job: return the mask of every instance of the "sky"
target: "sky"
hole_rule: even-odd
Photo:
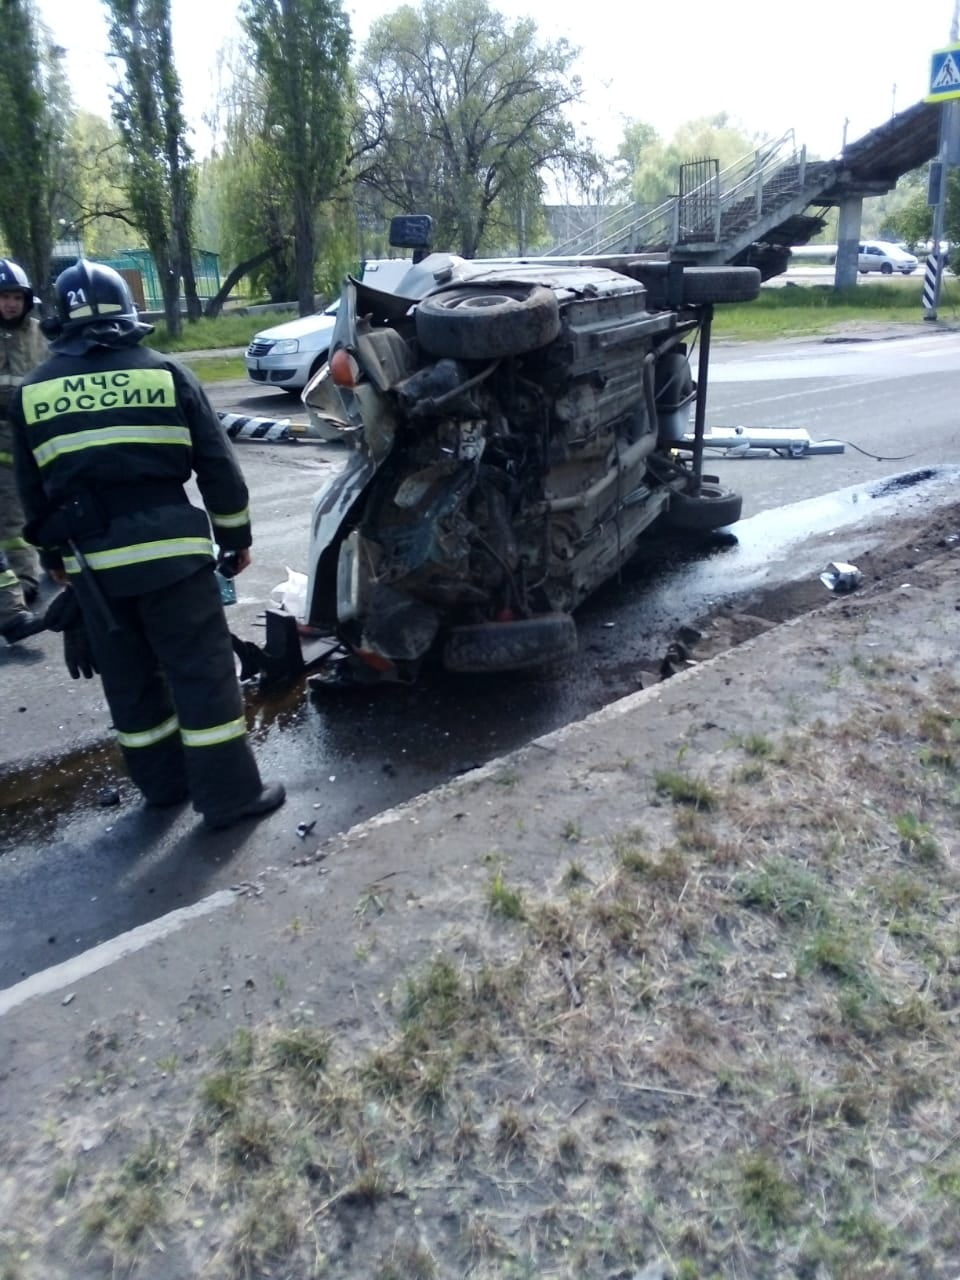
[[[581,135],[591,137],[604,155],[614,155],[628,119],[645,120],[666,140],[686,121],[723,111],[747,133],[773,138],[793,129],[796,143],[822,159],[838,153],[845,137],[854,140],[923,97],[928,87],[931,52],[948,44],[959,0],[915,0],[907,6],[887,0],[803,0],[785,21],[785,7],[762,0],[490,0],[507,17],[531,16],[544,40],[563,37],[581,50],[577,68],[585,94],[571,116]],[[202,119],[213,103],[217,49],[237,31],[238,0],[172,0],[173,37],[187,115],[195,129],[196,152],[201,156],[210,144]],[[67,68],[77,106],[105,115],[109,113],[106,22],[101,0],[36,0],[42,17],[67,52]],[[372,21],[399,7],[399,0],[342,0],[360,46]]]

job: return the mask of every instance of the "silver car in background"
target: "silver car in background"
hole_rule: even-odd
[[[248,377],[259,385],[268,385],[297,396],[326,361],[339,303],[338,299],[320,313],[295,319],[259,332],[253,338],[245,354]]]
[[[339,298],[322,311],[274,326],[255,334],[245,354],[248,377],[258,385],[266,385],[298,396],[326,362],[339,302]],[[364,265],[361,280],[387,292],[404,276],[411,264],[408,258],[368,260]]]

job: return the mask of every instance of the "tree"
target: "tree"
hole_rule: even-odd
[[[90,257],[109,257],[129,246],[135,226],[127,192],[129,166],[124,146],[116,126],[109,121],[87,111],[78,111],[72,121],[67,147],[70,159],[69,172],[70,181],[64,192],[65,210],[63,221],[83,243],[84,251]]]
[[[695,119],[682,124],[669,142],[662,141],[653,128],[644,122],[632,121],[626,127],[624,140],[618,152],[618,159],[626,170],[632,197],[636,203],[656,207],[678,193],[680,165],[701,158],[718,159],[721,170],[754,150],[760,139],[749,135],[733,124],[724,112],[714,116]]]
[[[473,258],[481,248],[516,240],[518,224],[539,213],[545,169],[596,164],[588,148],[579,146],[564,110],[581,97],[580,82],[570,73],[578,52],[563,40],[539,45],[535,24],[527,17],[511,25],[484,0],[426,0],[419,11],[407,5],[373,24],[358,70],[359,99],[354,129],[358,181],[382,194],[396,209],[429,213],[435,218],[437,243]]]
[[[39,21],[30,0],[0,0],[0,120],[0,226],[11,255],[24,266],[36,288],[42,291],[48,286],[54,230],[64,212],[63,194],[65,187],[65,139],[73,109],[62,65],[62,52]]]
[[[245,0],[240,21],[250,41],[254,67],[262,78],[262,130],[257,156],[280,196],[288,202],[292,218],[294,273],[300,314],[308,314],[314,310],[314,273],[317,254],[317,220],[319,207],[330,200],[343,180],[348,142],[348,94],[350,90],[350,26],[338,0]],[[274,226],[271,234],[282,235],[284,229]]]
[[[914,246],[923,246],[932,239],[934,208],[927,203],[929,172],[929,164],[921,169],[904,176],[898,184],[896,193],[903,197],[895,210],[886,212],[883,228],[894,237]],[[944,224],[944,238],[952,244],[960,243],[960,170],[954,169],[948,170]]]
[[[123,66],[113,90],[113,116],[129,154],[128,189],[133,220],[144,235],[155,260],[163,295],[165,318],[171,335],[181,333],[180,282],[183,278],[189,318],[201,315],[192,268],[192,217],[195,194],[195,171],[190,147],[187,142],[180,83],[173,60],[169,0],[103,0],[110,15],[111,58]]]

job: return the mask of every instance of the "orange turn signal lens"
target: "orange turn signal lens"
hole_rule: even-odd
[[[335,385],[346,388],[355,388],[359,377],[359,368],[356,361],[345,348],[339,348],[330,358],[329,365],[331,378]]]

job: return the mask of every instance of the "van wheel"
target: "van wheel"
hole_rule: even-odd
[[[746,302],[756,299],[760,292],[761,276],[759,269],[754,267],[685,267],[683,274],[683,301],[685,305]]]
[[[493,673],[539,667],[574,655],[577,650],[577,634],[574,619],[568,614],[558,613],[500,623],[493,622],[456,627],[450,630],[443,653],[443,665],[447,670],[463,673]]]
[[[702,305],[714,303],[751,301],[758,296],[761,282],[760,271],[754,267],[700,267],[686,266],[682,276],[682,292],[676,305],[685,306]],[[631,274],[643,283],[647,293],[647,305],[650,310],[662,310],[671,305],[669,297],[668,264],[664,263],[640,264]]]
[[[558,300],[551,289],[539,285],[529,286],[505,284],[485,287],[475,286],[457,287],[423,298],[415,308],[417,338],[425,350],[434,356],[458,359],[490,359],[502,356],[522,354],[545,346],[559,334],[561,325]]]
[[[742,495],[718,485],[703,483],[697,495],[675,492],[671,495],[666,515],[667,522],[675,528],[693,532],[709,532],[732,524],[739,520],[742,510]]]
[[[887,275],[891,275],[893,272],[893,266],[888,262],[884,262],[881,266],[880,270],[882,274]]]

